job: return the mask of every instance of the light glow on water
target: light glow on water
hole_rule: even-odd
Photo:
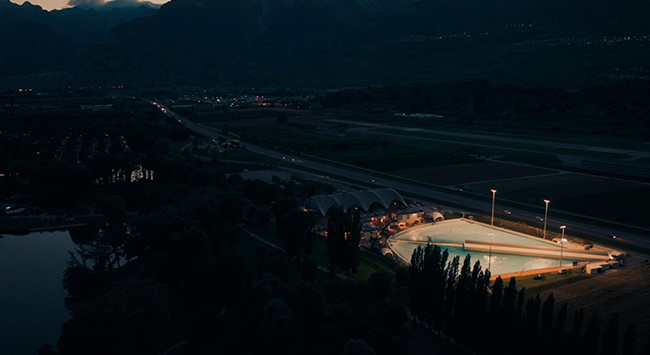
[[[447,243],[463,243],[467,240],[490,241],[490,234],[493,242],[536,246],[557,247],[559,255],[560,248],[558,244],[538,238],[523,235],[487,225],[460,219],[455,219],[417,227],[399,233],[389,239],[389,244],[394,252],[405,261],[409,263],[414,250],[422,243],[409,243],[408,241],[426,241],[430,238],[432,242]],[[456,256],[460,256],[461,266],[466,254],[471,254],[472,266],[478,259],[484,271],[490,265],[492,275],[509,273],[553,267],[559,267],[559,259],[492,253],[491,264],[489,260],[489,252],[468,251],[461,247],[442,247],[443,252],[446,248],[449,253],[449,262]],[[568,266],[577,260],[564,259],[561,265]]]

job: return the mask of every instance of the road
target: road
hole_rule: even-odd
[[[339,176],[367,185],[373,184],[379,188],[385,187],[392,188],[407,196],[418,195],[418,198],[439,205],[447,204],[453,206],[464,206],[470,214],[476,212],[483,213],[487,215],[491,214],[492,202],[469,195],[464,195],[432,189],[395,179],[387,178],[383,173],[362,172],[340,165],[336,166],[308,159],[303,156],[297,156],[278,152],[247,143],[245,144],[246,150],[273,158],[288,161],[295,163],[295,169],[310,169],[321,172],[327,178],[331,176]],[[567,218],[554,218],[552,207],[550,207],[547,222],[547,230],[560,233],[560,226],[565,225],[567,235],[574,233],[593,237],[592,241],[597,242],[610,235],[617,235],[616,242],[620,244],[620,249],[625,249],[627,244],[650,249],[650,238],[640,235],[619,232],[615,225],[608,227],[603,227],[581,222]],[[496,216],[503,215],[502,210],[508,210],[512,213],[509,217],[535,225],[541,224],[535,217],[544,216],[544,206],[540,204],[538,213],[502,205],[495,203],[495,212]],[[180,116],[158,103],[158,107],[169,116],[176,119],[192,131],[214,139],[221,137],[228,138],[221,134],[219,130],[201,125]]]

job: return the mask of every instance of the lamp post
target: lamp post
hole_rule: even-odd
[[[490,238],[489,256],[488,265],[488,272],[491,268],[491,253],[492,247],[493,233],[488,234],[488,235]]]
[[[544,201],[546,204],[545,210],[544,225],[543,234],[543,238],[544,240],[546,236],[547,218],[548,212],[548,208],[550,201],[551,200],[544,200]]]
[[[495,195],[497,191],[498,190],[492,189],[491,190],[491,191],[493,195],[492,208],[491,225],[494,225],[494,218],[495,200]]]
[[[560,272],[562,272],[563,251],[563,244],[568,241],[564,237],[564,236],[566,225],[564,225],[560,227],[562,231],[561,244],[561,249],[560,268]]]

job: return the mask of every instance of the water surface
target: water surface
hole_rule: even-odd
[[[33,233],[21,236],[5,235],[0,241],[0,354],[33,355],[42,343],[47,342],[56,347],[62,324],[70,318],[63,301],[67,293],[62,286],[62,278],[69,259],[68,251],[74,250],[75,246],[68,231]]]

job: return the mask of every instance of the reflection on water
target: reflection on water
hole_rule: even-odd
[[[0,354],[28,354],[33,355],[42,343],[47,342],[55,346],[58,340],[61,326],[69,317],[63,301],[67,293],[62,286],[62,280],[69,258],[69,251],[73,251],[75,246],[68,231],[33,233],[22,236],[6,236],[0,240]]]

